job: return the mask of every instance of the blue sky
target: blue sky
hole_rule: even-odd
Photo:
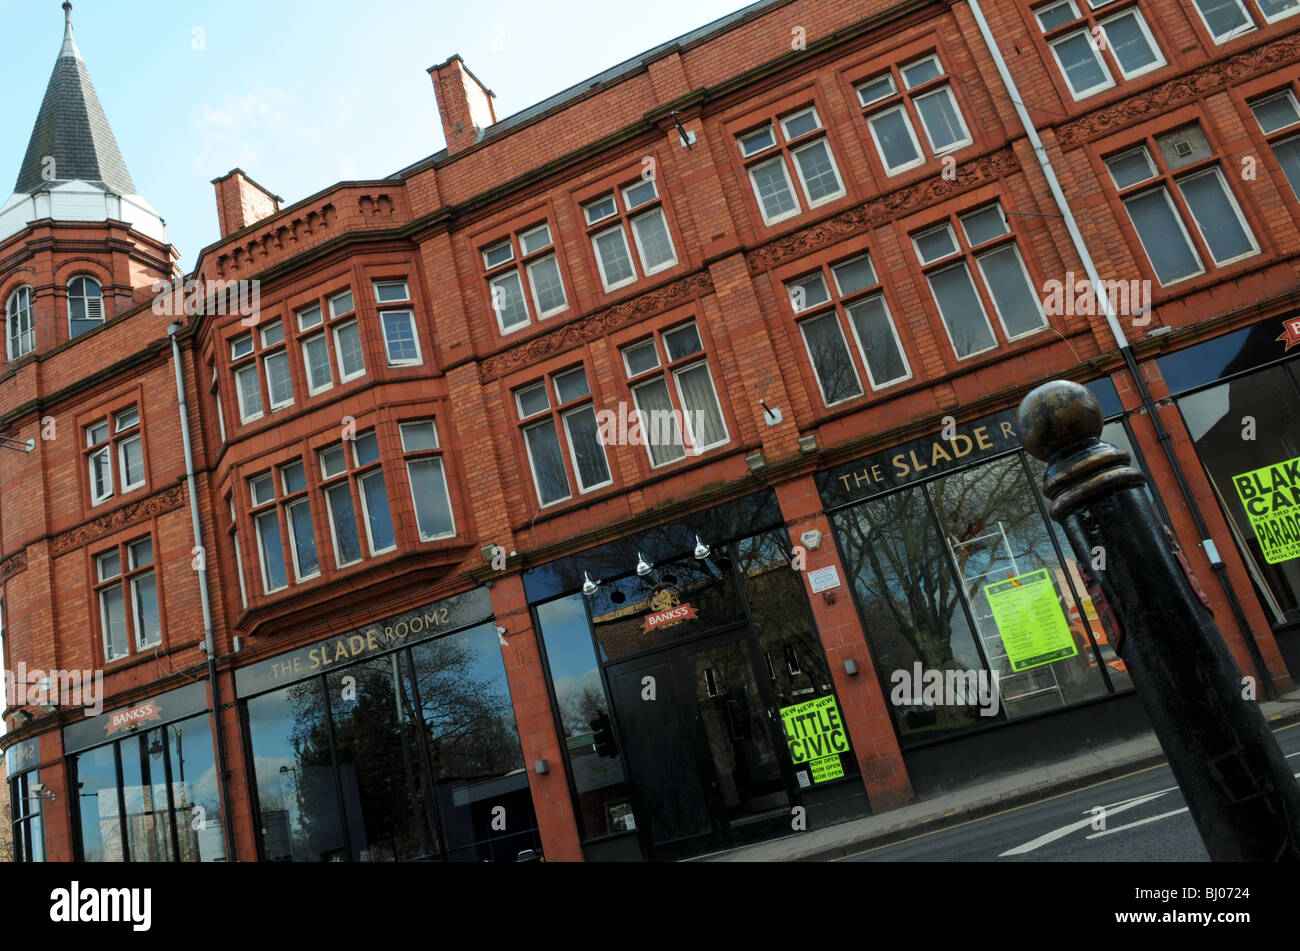
[[[165,219],[188,273],[202,248],[219,239],[211,180],[237,166],[291,204],[340,180],[381,178],[444,147],[428,68],[457,52],[496,96],[501,119],[610,66],[746,5],[746,0],[622,0],[616,6],[571,0],[503,0],[493,5],[436,0],[372,0],[365,4],[336,0],[186,0],[74,0],[73,21],[77,41],[137,187]],[[63,13],[57,0],[0,0],[0,22],[6,42],[0,115],[0,203],[10,195],[62,39]]]

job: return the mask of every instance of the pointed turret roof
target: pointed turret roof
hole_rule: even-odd
[[[136,190],[75,41],[71,20],[72,3],[64,2],[65,32],[62,47],[44,96],[15,188],[16,194],[31,194],[48,187],[51,181],[82,181],[102,183],[109,191],[121,195],[135,195]]]

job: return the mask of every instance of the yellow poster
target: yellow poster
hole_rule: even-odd
[[[1047,569],[993,584],[984,589],[1013,672],[1019,672],[1077,655],[1078,649]]]
[[[1247,513],[1267,564],[1276,564],[1300,557],[1300,457],[1235,476],[1233,480],[1238,495]]]
[[[796,765],[809,763],[813,784],[842,777],[844,773],[839,754],[850,750],[847,733],[834,696],[825,696],[781,709],[781,713],[792,761]]]

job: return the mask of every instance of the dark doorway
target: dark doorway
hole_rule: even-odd
[[[755,677],[747,629],[740,629],[611,666],[608,672],[638,804],[637,812],[652,859],[669,860],[735,846],[777,834],[788,828],[794,796],[782,758],[785,750],[774,705]]]

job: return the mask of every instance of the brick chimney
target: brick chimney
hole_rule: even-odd
[[[435,92],[449,152],[455,154],[476,144],[482,132],[497,121],[494,105],[495,94],[483,85],[466,66],[459,55],[454,55],[445,62],[429,69],[435,88]]]
[[[214,180],[221,239],[274,214],[281,209],[283,199],[269,192],[253,181],[240,168],[235,168],[225,176]]]

